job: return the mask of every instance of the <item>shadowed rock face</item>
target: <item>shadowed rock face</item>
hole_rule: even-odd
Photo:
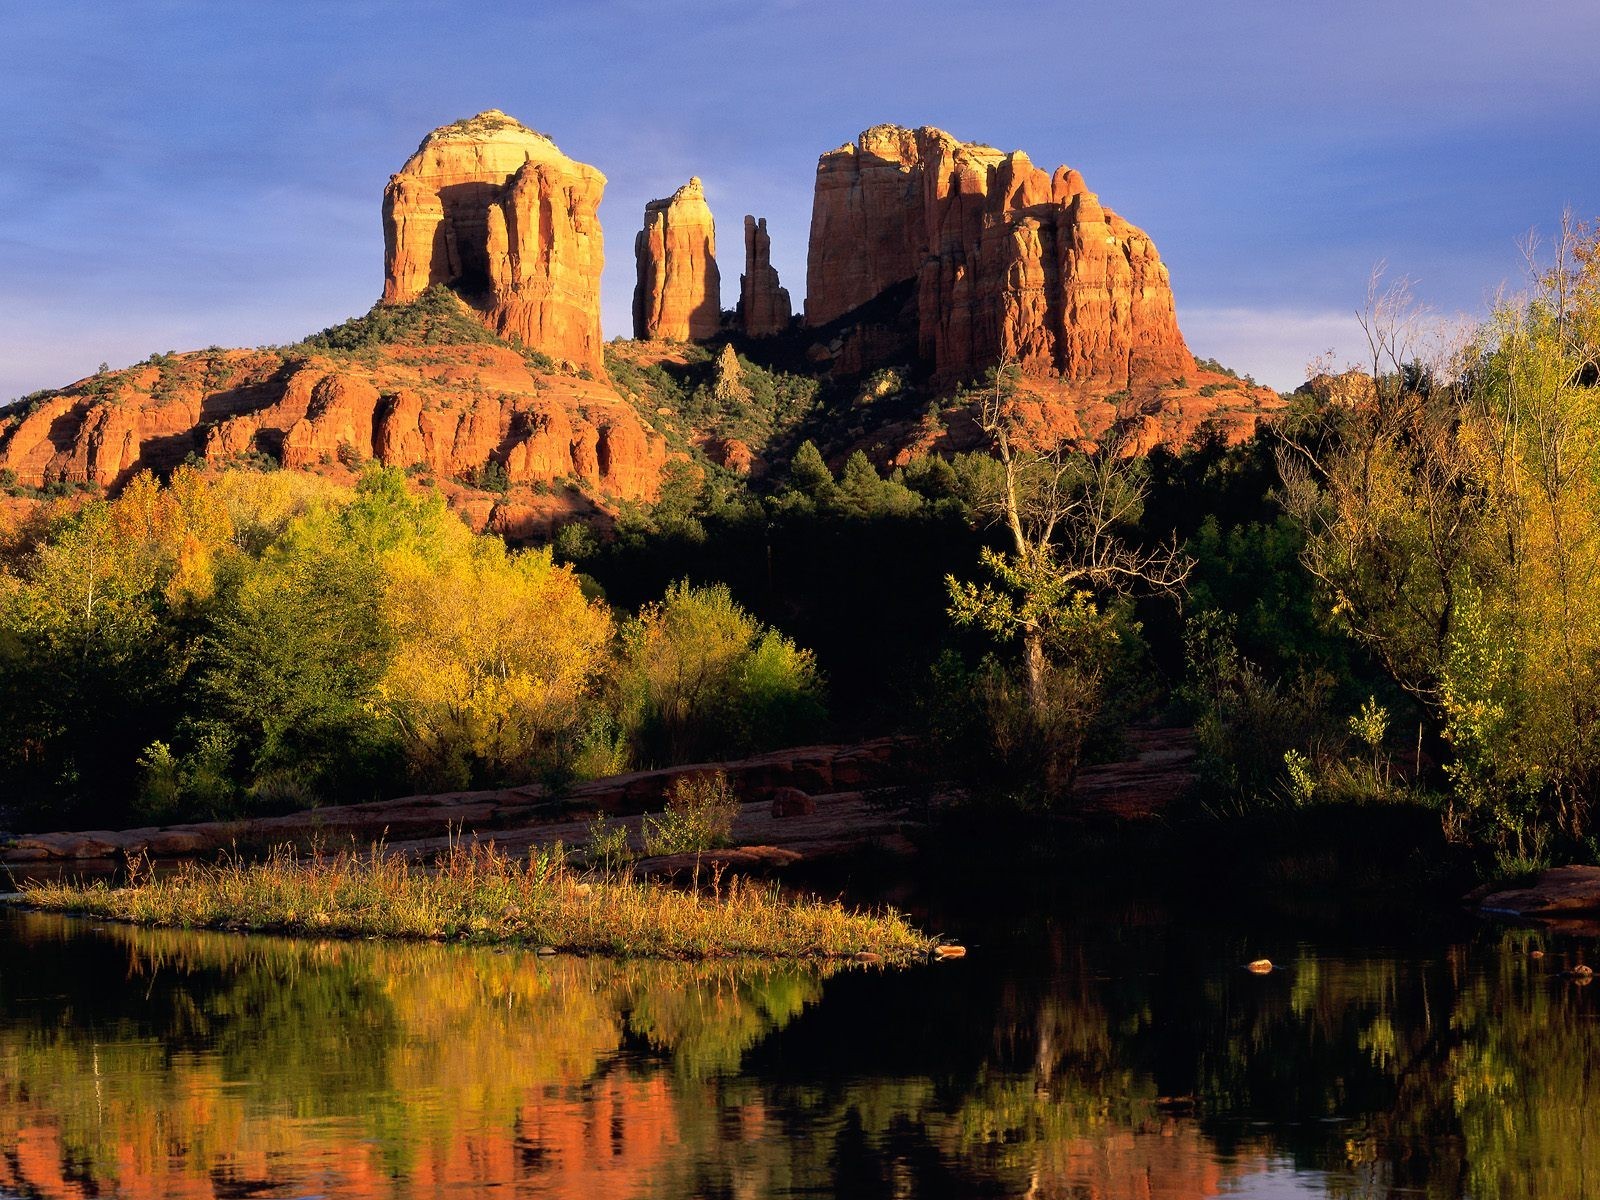
[[[765,219],[748,215],[744,217],[745,270],[741,277],[741,292],[738,310],[739,326],[747,337],[771,336],[787,329],[793,316],[788,290],[781,287],[778,272],[770,265],[771,247]]]
[[[806,319],[808,326],[828,324],[901,285],[914,287],[918,353],[944,379],[970,375],[1007,358],[1028,372],[1121,389],[1136,381],[1171,380],[1192,372],[1195,364],[1178,329],[1168,274],[1148,236],[1100,204],[1076,172],[1063,167],[1050,174],[1034,166],[1025,154],[961,141],[938,129],[877,126],[819,159],[808,257]]]
[[[492,109],[471,118],[433,131],[389,183],[384,196],[385,265],[384,302],[401,304],[415,299],[432,284],[446,284],[468,299],[488,328],[556,358],[603,370],[598,291],[605,256],[597,210],[606,180],[597,169],[566,157],[549,138]]]
[[[699,177],[694,177],[670,197],[649,202],[645,208],[644,225],[635,242],[637,280],[633,303],[634,334],[639,340],[701,340],[713,337],[719,332],[721,316],[720,274],[716,260],[715,227]]]

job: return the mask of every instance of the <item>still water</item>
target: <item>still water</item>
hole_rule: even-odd
[[[1166,906],[1126,904],[1113,913],[1034,925],[954,963],[895,972],[601,962],[429,945],[321,943],[110,926],[10,911],[0,913],[0,1195],[36,1197],[425,1197],[493,1194],[553,1197],[1070,1197],[1085,1200],[1185,1200],[1202,1197],[1600,1197],[1600,991],[1561,973],[1595,947],[1592,939],[1452,922],[1419,936],[1376,925],[1373,933],[1298,941],[1259,929],[1187,923]],[[1266,942],[1284,968],[1260,978],[1240,969]]]

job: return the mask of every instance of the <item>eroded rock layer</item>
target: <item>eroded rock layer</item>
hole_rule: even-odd
[[[605,254],[597,209],[607,179],[595,168],[566,157],[548,138],[494,109],[432,132],[389,183],[384,196],[385,265],[384,302],[409,303],[434,284],[445,284],[467,299],[488,327],[556,359],[602,370],[599,290]]]
[[[666,459],[666,441],[604,381],[531,370],[523,356],[507,346],[392,346],[359,356],[311,354],[287,358],[270,351],[202,351],[86,380],[28,408],[0,415],[0,470],[12,471],[18,484],[39,488],[64,483],[114,488],[142,469],[167,471],[193,454],[216,464],[271,457],[290,469],[351,468],[370,458],[394,467],[423,469],[441,482],[474,480],[495,464],[509,485],[574,482],[605,498],[643,499],[655,496]]]
[[[694,177],[670,197],[649,202],[645,209],[644,226],[635,239],[637,278],[633,302],[634,337],[643,340],[703,340],[715,336],[720,329],[721,311],[720,273],[716,260],[715,225],[699,177]]]
[[[744,217],[745,269],[740,279],[741,291],[737,313],[739,327],[747,337],[767,337],[787,330],[792,318],[792,308],[788,291],[781,286],[778,272],[771,265],[771,246],[765,218]]]
[[[823,326],[899,288],[912,289],[918,352],[943,378],[970,376],[1002,360],[1014,361],[1028,372],[1121,389],[1136,380],[1174,380],[1194,371],[1194,361],[1177,326],[1169,275],[1147,235],[1101,204],[1077,173],[1064,167],[1047,174],[1021,153],[960,141],[940,129],[877,126],[819,159],[808,257],[806,322]]]

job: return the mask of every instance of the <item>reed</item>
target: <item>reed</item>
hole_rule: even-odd
[[[784,896],[775,886],[711,872],[709,885],[685,889],[613,875],[583,875],[571,868],[560,845],[513,859],[489,845],[458,843],[429,866],[415,864],[378,846],[329,854],[280,847],[258,861],[231,857],[214,864],[187,863],[159,878],[142,869],[128,886],[57,881],[24,884],[22,902],[35,909],[83,914],[156,926],[284,933],[325,937],[367,937],[519,944],[582,954],[679,959],[734,957],[821,959],[873,954],[891,962],[928,955],[933,943],[892,909],[865,911],[831,901]]]

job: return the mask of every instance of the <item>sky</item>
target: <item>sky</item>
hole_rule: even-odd
[[[1119,3],[952,0],[449,0],[0,1],[0,401],[169,349],[284,343],[368,309],[382,288],[381,189],[430,129],[490,107],[503,109],[609,176],[600,216],[608,237],[602,296],[604,336],[629,335],[634,239],[645,203],[699,174],[720,228],[725,307],[736,301],[745,212],[768,217],[774,263],[799,308],[816,157],[879,122],[926,125],[1079,169],[1105,203],[1151,234],[1169,269],[1190,348],[1280,388],[1295,387],[1316,355],[1356,361],[1362,345],[1354,316],[1379,263],[1442,314],[1481,314],[1497,293],[1522,286],[1529,231],[1553,232],[1566,208],[1582,219],[1600,214],[1600,93],[1587,54],[1600,39],[1600,5],[1591,0],[1319,0],[1123,0]]]

